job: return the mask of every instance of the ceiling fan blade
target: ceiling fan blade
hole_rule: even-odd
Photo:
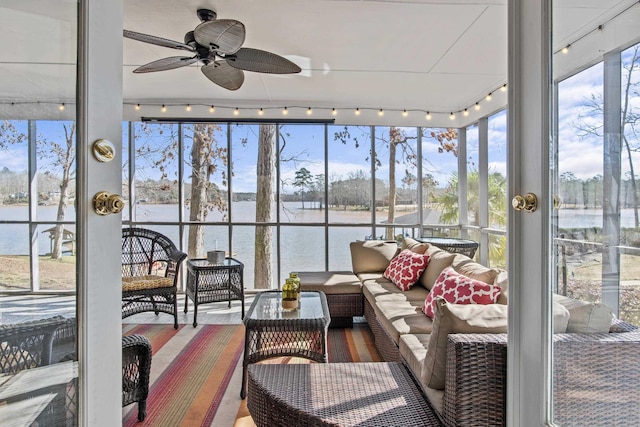
[[[193,47],[183,43],[159,37],[136,32],[128,30],[124,30],[123,33],[124,37],[147,43],[154,44],[159,46],[183,50],[192,51],[196,51]]]
[[[289,60],[276,54],[258,49],[246,48],[242,48],[233,55],[226,58],[229,63],[232,67],[244,70],[263,73],[278,74],[288,74],[301,72],[301,68],[297,65]]]
[[[246,33],[244,24],[237,20],[225,19],[203,22],[197,26],[194,31],[194,36],[197,43],[203,46],[208,47],[223,54],[232,54],[238,51],[244,42]]]
[[[206,77],[217,85],[229,90],[236,90],[240,88],[244,81],[244,74],[242,70],[230,66],[224,59],[220,61],[216,61],[202,67],[201,70]]]
[[[170,57],[157,60],[141,66],[132,71],[135,73],[143,73],[161,71],[179,68],[190,65],[198,61],[198,56],[190,57],[181,57],[177,56],[175,57]]]

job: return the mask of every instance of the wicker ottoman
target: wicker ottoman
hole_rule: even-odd
[[[319,271],[315,272],[298,272],[302,291],[321,291],[325,293],[332,321],[330,327],[353,327],[353,316],[364,316],[363,304],[362,284],[356,275],[349,271]]]
[[[249,366],[248,410],[258,427],[321,426],[378,426],[382,427],[441,426],[439,420],[402,363],[363,363],[293,364],[257,364]]]

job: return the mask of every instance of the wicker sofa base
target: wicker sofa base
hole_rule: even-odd
[[[365,297],[364,304],[364,315],[374,337],[374,342],[379,353],[386,362],[401,362],[402,360],[398,347],[377,319],[373,308],[367,299]]]

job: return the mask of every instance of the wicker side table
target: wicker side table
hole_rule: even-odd
[[[190,297],[194,304],[194,317],[193,326],[197,327],[197,313],[199,304],[214,302],[228,301],[229,308],[232,300],[241,300],[241,315],[244,317],[245,311],[244,302],[243,263],[233,258],[226,257],[222,264],[216,264],[210,263],[205,259],[189,259],[187,262],[187,281],[184,313],[188,312],[188,301]]]
[[[245,345],[243,361],[243,373],[241,391],[241,399],[246,398],[246,386],[248,364],[275,357],[284,356],[302,357],[318,362],[327,362],[327,331],[331,320],[325,294],[318,291],[301,292],[299,308],[291,311],[283,311],[281,304],[281,291],[265,291],[257,294],[243,321],[245,325]]]
[[[249,367],[249,392],[247,405],[253,420],[258,427],[319,426],[367,426],[440,427],[441,423],[405,367],[400,363],[373,363],[286,364],[257,364]]]
[[[425,243],[429,243],[450,253],[459,253],[468,256],[469,258],[473,258],[479,246],[479,243],[473,240],[456,238],[442,237],[422,237],[415,240]]]

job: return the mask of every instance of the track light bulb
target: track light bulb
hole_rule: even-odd
[[[465,116],[468,116],[469,114],[469,113],[468,109],[465,108],[463,112],[464,117]]]
[[[161,107],[161,112],[164,113],[168,110],[167,109],[165,105],[163,103]]]
[[[282,111],[283,116],[284,115],[288,115],[288,111],[286,106],[285,106]]]
[[[236,117],[237,116],[239,115],[239,111],[238,107],[236,107],[233,113]]]
[[[356,108],[355,112],[353,113],[357,116],[361,115],[360,114],[360,112],[359,108]]]
[[[481,108],[479,103],[477,102],[476,101],[474,108],[477,111],[481,109],[479,108]]]
[[[134,108],[135,108],[136,111],[139,111],[141,108],[140,104],[136,104]]]
[[[490,93],[485,97],[486,101],[491,101],[492,97],[492,93]]]
[[[429,113],[431,112],[427,112],[425,117],[427,121],[428,120],[431,120],[432,118],[431,114]]]
[[[407,117],[408,115],[408,113],[406,109],[402,112],[403,117]]]
[[[215,108],[212,104],[209,109],[210,114],[211,113],[214,113],[215,112]]]
[[[507,84],[505,83],[501,88],[500,90],[503,92],[506,92],[507,90]]]
[[[312,115],[313,113],[312,109],[310,108],[312,107],[308,107],[307,114],[308,115]]]
[[[455,114],[452,112],[451,112],[449,117],[451,121],[452,120],[455,120]]]
[[[570,44],[562,48],[561,52],[564,54],[567,54],[569,51],[569,49],[571,45]]]
[[[258,115],[262,116],[263,114],[264,116],[264,112],[263,108],[260,108],[258,112]]]
[[[378,116],[382,117],[383,115],[384,117],[384,112],[381,108],[378,113]]]
[[[59,110],[62,111],[66,110],[65,109],[65,104],[63,103],[62,102],[59,106]]]
[[[334,108],[332,108],[332,115],[335,116],[337,115],[337,110]]]
[[[191,111],[191,107],[190,104],[187,104],[185,108],[185,111],[189,112]]]

